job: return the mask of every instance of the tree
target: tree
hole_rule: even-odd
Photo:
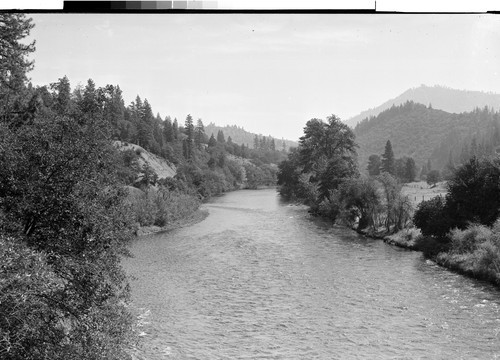
[[[175,117],[172,126],[173,132],[173,136],[176,141],[178,138],[179,133],[179,129],[178,122],[176,118]]]
[[[205,136],[204,126],[201,118],[200,117],[197,121],[197,124],[195,129],[194,140],[195,143],[200,150],[202,149],[201,144],[205,142]]]
[[[441,196],[437,196],[427,201],[422,201],[418,206],[416,211],[413,217],[413,221],[416,227],[419,228],[424,236],[435,236],[442,239],[450,229],[450,221],[445,212],[445,201]]]
[[[395,160],[391,142],[388,140],[386,144],[384,154],[382,154],[382,166],[381,170],[382,172],[386,172],[392,175],[396,174],[395,173]]]
[[[437,182],[439,182],[441,178],[440,172],[437,170],[432,170],[428,173],[427,178],[427,183],[432,186],[435,186]]]
[[[110,145],[108,124],[99,117],[83,124],[67,116],[54,116],[50,114],[35,118],[33,123],[14,128],[0,123],[0,169],[0,213],[2,217],[0,232],[3,244],[16,244],[9,249],[1,249],[2,277],[0,284],[0,330],[2,341],[1,355],[6,359],[35,359],[40,358],[63,359],[121,359],[125,357],[122,347],[129,333],[132,319],[125,306],[128,296],[125,275],[120,266],[121,257],[126,253],[125,244],[131,236],[131,220],[124,209],[125,191],[115,180],[116,150]],[[21,275],[22,281],[14,280]]]
[[[377,176],[380,174],[381,162],[380,156],[375,154],[373,154],[369,156],[367,169],[370,176]]]
[[[51,84],[50,87],[53,91],[54,105],[54,109],[57,113],[61,115],[65,115],[69,114],[71,106],[71,88],[69,80],[65,75],[64,77],[59,79],[58,82]]]
[[[217,142],[215,138],[213,133],[212,133],[210,138],[208,142],[208,147],[210,147],[211,148],[216,146],[217,144]]]
[[[224,134],[222,130],[219,130],[217,134],[217,142],[221,143],[225,143],[225,139]]]
[[[34,26],[31,19],[20,13],[0,13],[0,34],[1,32],[0,51],[0,117],[5,121],[13,115],[19,115],[14,113],[14,108],[19,107],[26,98],[26,88],[27,74],[33,67],[34,62],[27,59],[28,55],[35,50],[35,41],[27,44],[21,40],[27,37]],[[11,122],[16,120],[11,118]]]
[[[185,140],[186,147],[185,156],[188,160],[192,158],[193,149],[194,133],[194,126],[192,117],[188,114],[186,118],[185,123],[184,130],[187,137]]]
[[[270,145],[270,149],[271,151],[275,151],[276,150],[275,139],[273,138],[271,138]]]
[[[374,228],[379,209],[381,204],[376,185],[373,180],[359,178],[357,179],[351,179],[342,184],[339,189],[339,200],[341,204],[343,218],[352,224],[358,219],[358,229],[361,230],[370,227]]]
[[[454,176],[447,182],[448,192],[446,198],[446,211],[448,215],[452,220],[452,225],[461,229],[465,228],[469,222],[473,222],[480,223],[484,225],[491,226],[500,215],[500,160],[478,159],[473,157],[465,164],[455,171]]]
[[[172,123],[170,117],[167,116],[164,121],[163,124],[163,131],[166,142],[173,142],[174,140],[174,131]]]
[[[411,182],[415,181],[417,173],[417,170],[416,165],[414,159],[410,157],[406,159],[405,168],[405,179],[407,182]]]
[[[304,174],[313,187],[317,186],[319,190],[317,200],[319,204],[328,195],[330,191],[336,189],[344,180],[358,176],[355,158],[357,146],[354,141],[354,135],[349,127],[333,114],[324,122],[319,119],[312,119],[307,122],[304,131],[304,135],[300,138],[298,150],[290,154],[288,159],[293,159],[293,163],[285,163],[280,169],[278,177],[281,188],[280,192],[301,198],[300,187],[296,186],[300,176]],[[291,171],[292,167],[297,170]],[[289,175],[293,178],[288,179]]]

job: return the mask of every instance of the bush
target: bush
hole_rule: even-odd
[[[453,229],[450,233],[449,237],[451,238],[451,246],[450,251],[454,254],[458,254],[471,253],[477,250],[478,246],[491,238],[493,233],[491,229],[483,225],[473,224],[464,230],[457,229]]]
[[[143,195],[132,200],[130,205],[136,222],[143,226],[149,226],[154,225],[163,227],[170,223],[183,218],[191,214],[198,209],[200,202],[195,196],[178,191],[172,191],[164,187],[148,189]]]
[[[413,218],[413,222],[421,231],[424,236],[434,236],[443,238],[450,229],[450,222],[444,211],[445,205],[445,200],[439,196],[426,201],[421,202],[418,206]]]
[[[441,252],[437,258],[438,262],[457,271],[476,277],[488,280],[500,286],[500,234],[497,226],[490,228],[483,225],[474,224],[463,230],[455,229],[450,234],[451,240],[450,249],[446,252]],[[499,225],[497,220],[496,225]]]

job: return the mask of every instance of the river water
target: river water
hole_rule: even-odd
[[[124,261],[125,270],[132,278],[133,305],[140,315],[142,357],[149,359],[491,359],[500,358],[500,292],[489,285],[471,280],[443,269],[426,260],[418,253],[390,246],[380,241],[368,239],[308,215],[306,208],[282,202],[274,189],[252,191],[246,190],[229,193],[203,206],[211,213],[205,220],[195,225],[165,233],[140,238],[130,246],[134,257]]]

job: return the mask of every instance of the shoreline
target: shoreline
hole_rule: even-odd
[[[365,237],[376,240],[380,240],[389,245],[394,246],[412,251],[416,251],[421,252],[425,259],[431,261],[435,264],[447,270],[460,275],[477,281],[486,283],[500,289],[500,284],[495,276],[488,272],[475,272],[465,266],[463,262],[452,262],[439,255],[447,252],[443,251],[437,251],[431,255],[428,254],[416,244],[414,238],[413,240],[399,241],[392,237],[394,234],[389,235],[386,233],[371,234],[369,231],[359,230],[351,228],[352,230]],[[439,248],[438,244],[435,248]],[[406,228],[401,231],[407,230]]]
[[[181,219],[173,221],[165,226],[161,227],[155,225],[139,227],[136,231],[137,238],[153,234],[157,234],[171,231],[177,229],[193,225],[202,221],[209,215],[209,211],[201,206],[201,207],[189,215]]]

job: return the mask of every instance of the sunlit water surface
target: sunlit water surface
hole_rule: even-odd
[[[336,227],[308,215],[306,208],[281,202],[275,189],[233,192],[204,205],[210,214],[204,221],[190,227],[139,239],[130,246],[134,257],[123,262],[131,279],[134,308],[141,313],[142,356],[148,359],[462,359],[500,359],[500,292],[489,286],[452,273],[425,260],[421,254],[389,246],[383,242],[364,238],[348,230]]]

